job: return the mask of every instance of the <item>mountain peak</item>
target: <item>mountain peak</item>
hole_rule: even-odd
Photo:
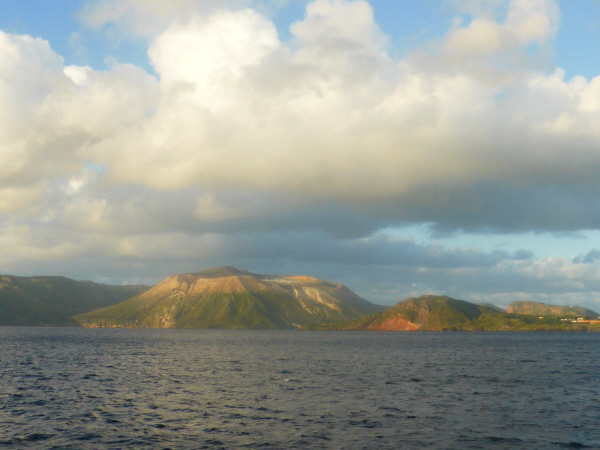
[[[407,298],[394,306],[384,311],[355,322],[347,328],[354,329],[390,331],[394,330],[399,331],[429,330],[440,331],[460,327],[481,315],[483,311],[477,305],[461,300],[454,299],[448,296],[427,294],[416,298]]]
[[[316,323],[355,320],[382,309],[361,298],[340,284],[305,276],[262,275],[229,266],[224,266],[198,272],[171,276],[149,290],[120,304],[77,316],[76,320],[84,326],[101,327],[208,328],[297,328]]]
[[[223,266],[215,268],[208,269],[198,272],[190,274],[200,278],[206,278],[210,279],[215,278],[219,278],[235,276],[251,276],[255,277],[258,275],[248,271],[240,269],[230,266]]]

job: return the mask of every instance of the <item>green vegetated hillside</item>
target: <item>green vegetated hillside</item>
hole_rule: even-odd
[[[505,309],[503,309],[495,305],[488,303],[475,303],[476,305],[485,307],[490,308],[497,312],[505,313],[508,311]]]
[[[508,308],[508,313],[548,316],[549,315],[565,317],[571,316],[578,317],[598,317],[600,314],[586,308],[575,306],[560,306],[552,305],[531,301],[517,301],[510,304]]]
[[[381,311],[383,307],[369,303],[340,284],[303,276],[260,275],[227,266],[194,273],[171,276],[151,289],[120,304],[75,316],[76,322],[86,327],[206,328],[241,329],[284,329],[301,328],[313,323],[348,321],[360,318]]]
[[[227,266],[193,273],[172,276],[155,286],[114,286],[50,276],[28,277],[0,276],[0,325],[174,328],[368,330],[377,331],[600,331],[599,314],[589,309],[573,306],[566,307],[532,302],[513,302],[506,311],[494,305],[482,303],[477,304],[444,296],[426,295],[416,298],[409,298],[389,308],[369,303],[341,284],[304,276],[261,275]]]
[[[378,331],[518,331],[600,331],[600,323],[586,322],[579,322],[575,323],[570,320],[561,320],[561,317],[552,315],[544,316],[507,313],[492,305],[476,304],[443,296],[426,295],[416,298],[409,298],[382,312],[374,314],[368,317],[345,324],[332,324],[320,327],[320,329],[365,330]]]
[[[428,330],[440,331],[454,329],[463,329],[465,325],[470,323],[484,313],[495,314],[495,310],[489,307],[476,305],[462,300],[458,300],[445,296],[424,295],[418,298],[409,298],[382,312],[349,324],[345,329],[384,331],[401,330],[405,331]]]
[[[78,326],[77,322],[72,319],[73,315],[89,311],[106,306],[113,305],[147,290],[150,286],[115,286],[95,283],[87,281],[77,281],[63,277],[51,276],[24,277],[4,275],[0,277],[0,326]]]

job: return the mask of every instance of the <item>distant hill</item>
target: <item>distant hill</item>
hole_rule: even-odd
[[[462,300],[458,300],[445,296],[426,295],[416,298],[409,298],[384,311],[354,322],[348,325],[345,329],[355,330],[400,331],[414,331],[418,330],[429,331],[440,331],[456,329],[463,329],[483,313],[495,313],[495,309],[485,306],[479,306]]]
[[[586,308],[575,306],[559,306],[530,301],[517,301],[510,304],[507,311],[508,313],[536,315],[541,316],[556,316],[563,317],[567,316],[580,317],[598,317],[600,314]]]
[[[226,266],[198,272],[171,276],[151,289],[120,304],[75,316],[76,321],[86,327],[196,328],[251,329],[282,329],[301,328],[312,323],[346,321],[357,319],[382,310],[384,307],[372,304],[358,296],[341,284],[304,276],[261,275]]]
[[[481,304],[476,304],[443,296],[426,295],[416,298],[409,298],[382,312],[345,324],[330,324],[318,328],[323,329],[378,331],[531,331],[600,331],[600,321],[581,322],[565,320],[555,316],[541,317],[537,314],[533,315],[508,313],[493,305]]]
[[[52,276],[20,277],[3,274],[0,278],[0,326],[79,326],[71,317],[77,314],[106,306],[113,305],[147,290],[150,286],[115,286],[95,283],[88,281],[77,281],[63,277]]]
[[[495,305],[488,303],[475,303],[476,305],[485,307],[490,308],[497,312],[505,313],[508,311]]]

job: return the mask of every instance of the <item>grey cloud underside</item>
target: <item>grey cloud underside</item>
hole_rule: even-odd
[[[450,231],[457,230],[481,232],[502,232],[545,231],[554,232],[587,229],[596,229],[600,227],[600,186],[580,185],[555,185],[507,184],[484,182],[470,186],[457,188],[437,186],[429,184],[415,189],[406,196],[386,206],[396,206],[388,213],[395,216],[396,220],[403,219],[409,222],[432,222],[439,231]]]
[[[75,195],[65,195],[59,191],[49,197],[49,206],[26,211],[21,215],[12,213],[3,220],[19,218],[25,222],[30,214],[52,216],[50,223],[70,228],[120,235],[177,232],[192,234],[285,231],[324,231],[341,238],[368,237],[382,228],[398,227],[413,223],[430,223],[433,231],[441,234],[455,231],[501,233],[530,231],[543,232],[565,232],[600,228],[600,186],[510,186],[493,183],[482,183],[477,185],[455,188],[426,184],[394,198],[365,201],[351,201],[306,197],[296,194],[228,190],[214,193],[201,189],[190,188],[171,191],[157,191],[140,186],[126,186],[104,191],[95,188]],[[85,218],[85,206],[92,208],[93,204],[103,205],[94,223]]]
[[[592,264],[599,260],[600,258],[600,251],[596,249],[591,249],[587,254],[578,256],[573,258],[572,262],[576,264]]]

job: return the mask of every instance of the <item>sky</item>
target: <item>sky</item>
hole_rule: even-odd
[[[0,5],[0,273],[17,275],[58,275],[114,284],[156,283],[168,276],[227,264],[257,273],[308,275],[343,283],[369,301],[390,305],[412,295],[435,294],[505,306],[518,299],[600,308],[600,1],[504,0],[92,0],[1,0]]]

